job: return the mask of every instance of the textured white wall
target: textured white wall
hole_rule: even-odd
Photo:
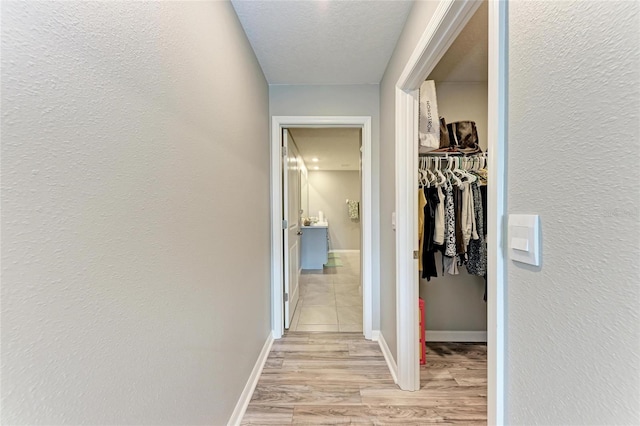
[[[392,213],[395,209],[395,88],[399,77],[438,5],[438,1],[416,1],[413,6],[380,85],[380,240],[380,284],[381,316],[381,331],[394,357],[397,356],[395,259],[395,233],[392,229],[391,223]]]
[[[2,424],[224,424],[228,419],[269,332],[269,162],[268,86],[230,4],[225,2],[6,2],[2,3]]]
[[[379,190],[381,183],[379,179],[380,174],[379,167],[380,160],[379,153],[380,140],[379,136],[380,94],[378,85],[332,85],[328,86],[320,85],[307,86],[303,85],[269,85],[269,94],[270,116],[371,116],[372,120],[371,132],[372,144],[372,221],[373,229],[378,229],[380,222],[379,212],[381,208],[379,196]],[[380,262],[380,241],[378,235],[375,231],[373,236],[372,257],[374,267],[372,279],[373,305],[373,330],[379,329],[380,323],[380,316],[378,300],[380,300],[379,286],[380,280],[379,273],[376,267]]]
[[[540,214],[542,226],[542,266],[538,268],[508,262],[508,423],[517,425],[640,424],[640,264],[640,169],[637,164],[640,157],[640,2],[509,2],[509,55],[508,212]]]
[[[356,171],[309,171],[309,203],[311,216],[317,216],[320,209],[329,220],[330,250],[359,250],[361,242],[360,235],[360,221],[351,220],[348,216],[348,210],[345,200],[349,199],[360,201],[360,173]]]

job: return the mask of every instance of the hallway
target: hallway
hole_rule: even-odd
[[[640,425],[640,186],[640,1],[487,1],[487,55],[457,55],[441,65],[450,75],[437,96],[437,120],[486,122],[488,180],[496,191],[487,194],[487,267],[487,305],[482,300],[484,280],[428,281],[414,287],[416,231],[414,154],[420,139],[419,88],[456,41],[471,48],[481,39],[462,31],[482,2],[470,0],[396,1],[284,1],[112,2],[63,1],[3,1],[0,10],[0,139],[1,273],[0,425],[212,425],[317,423],[546,425],[589,424]],[[337,121],[360,128],[361,192],[337,198],[361,201],[361,245],[328,245],[333,250],[361,249],[363,293],[349,270],[360,270],[346,255],[333,274],[303,274],[295,326],[284,334],[285,289],[278,258],[283,255],[279,189],[282,159],[277,130],[285,125],[335,126]],[[486,346],[430,344],[421,384],[413,361],[419,317],[408,314],[421,291],[426,304],[424,325],[431,339],[478,341],[486,329],[490,358]],[[486,120],[470,116],[484,79],[469,80],[465,60],[486,59]],[[537,216],[532,227],[517,226],[523,215]],[[464,106],[457,118],[447,111],[447,104]],[[538,265],[520,264],[525,254],[537,257]],[[408,390],[400,391],[391,376],[395,373]],[[334,230],[336,214],[327,215]]]
[[[444,424],[485,425],[487,420],[486,405],[487,399],[486,344],[432,343],[427,348],[427,367],[421,370],[421,390],[416,392],[403,392],[395,385],[377,342],[365,340],[360,333],[304,332],[289,332],[286,336],[275,342],[242,422],[243,425],[290,424],[394,424],[413,425]]]

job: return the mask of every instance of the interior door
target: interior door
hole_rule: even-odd
[[[299,298],[300,252],[300,236],[302,232],[300,225],[301,193],[301,158],[296,146],[287,129],[283,129],[283,192],[284,196],[283,203],[283,229],[284,263],[284,301],[285,311],[284,328],[289,330]]]

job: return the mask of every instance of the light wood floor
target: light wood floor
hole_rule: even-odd
[[[366,341],[360,333],[304,332],[288,332],[286,336],[275,342],[243,420],[242,425],[295,424],[369,424],[378,425],[395,424],[410,425],[451,424],[477,425],[486,424],[486,397],[487,393],[486,344],[433,343],[428,345],[427,366],[421,369],[421,390],[414,392],[403,392],[394,384],[377,342]]]

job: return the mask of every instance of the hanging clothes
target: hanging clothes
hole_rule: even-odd
[[[479,186],[481,196],[481,200],[483,215],[483,231],[485,235],[485,239],[486,239],[487,231],[487,220],[488,216],[487,203],[487,188],[486,184]]]
[[[359,202],[354,200],[347,200],[348,210],[348,215],[349,219],[354,220],[359,220]]]
[[[424,230],[424,237],[422,259],[423,269],[422,274],[422,278],[426,278],[428,282],[431,277],[437,277],[437,269],[435,259],[435,247],[433,239],[435,228],[435,217],[437,206],[439,203],[437,188],[429,187],[431,188],[423,188],[427,202],[425,209]]]
[[[453,187],[448,181],[445,185],[445,209],[444,213],[445,221],[444,225],[445,229],[444,256],[455,257],[457,253],[456,240],[456,232],[455,213],[453,191]]]
[[[444,193],[441,187],[437,187],[436,189],[439,202],[438,202],[435,213],[435,224],[434,235],[433,240],[435,245],[440,246],[444,245],[444,234],[445,220],[444,211],[445,207],[444,198]]]
[[[458,263],[458,256],[451,257],[445,256],[444,255],[442,259],[443,261],[443,275],[446,271],[447,274],[452,275],[457,275],[459,274]]]
[[[423,186],[418,194],[419,260],[420,276],[428,281],[437,276],[435,251],[439,251],[442,256],[442,275],[459,275],[461,266],[465,265],[469,274],[483,277],[485,282],[485,301],[486,295],[487,251],[486,240],[487,206],[486,169],[479,169],[478,165],[484,165],[485,159],[476,157],[462,157],[450,162],[441,170],[441,161],[420,161],[420,185]]]
[[[427,200],[424,193],[422,188],[418,190],[418,231],[419,253],[418,259],[419,263],[419,271],[422,272],[423,270],[423,254],[424,232],[425,208],[427,204]]]
[[[487,250],[485,238],[485,233],[483,228],[484,218],[484,213],[482,208],[482,204],[480,190],[478,183],[474,182],[471,186],[471,188],[474,204],[474,215],[476,223],[478,226],[477,234],[480,238],[472,239],[469,243],[467,269],[469,274],[483,276],[486,274],[487,262]]]
[[[455,215],[454,221],[455,221],[456,254],[459,256],[463,256],[466,252],[466,247],[463,240],[462,221],[461,215],[462,207],[462,191],[458,188],[454,188],[453,191],[454,211]]]
[[[475,217],[473,196],[470,182],[464,182],[462,189],[461,221],[462,235],[464,247],[467,248],[471,240],[477,240],[478,236],[476,228],[476,221]]]

